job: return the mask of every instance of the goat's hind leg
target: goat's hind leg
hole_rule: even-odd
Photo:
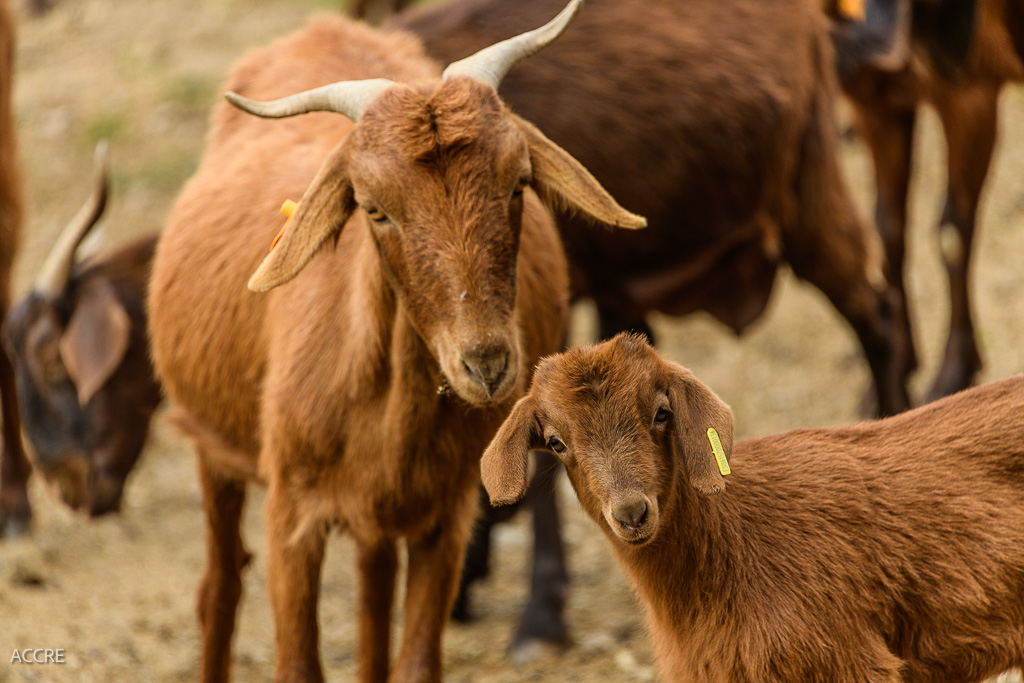
[[[205,683],[221,683],[228,681],[231,661],[231,644],[242,587],[240,573],[250,558],[242,543],[240,526],[245,496],[245,482],[226,478],[212,468],[207,456],[200,451],[198,455],[199,477],[207,523],[207,567],[199,588],[197,611],[200,627],[202,648],[201,663],[201,680]]]

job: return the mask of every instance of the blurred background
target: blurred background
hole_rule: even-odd
[[[103,137],[111,140],[112,197],[103,221],[108,248],[134,235],[159,229],[179,189],[196,167],[204,145],[208,115],[229,67],[250,49],[300,26],[314,13],[342,11],[337,0],[62,0],[47,15],[33,16],[20,4],[14,102],[28,213],[15,269],[13,298],[24,295],[57,234],[89,193],[94,144]],[[35,477],[30,492],[36,516],[34,536],[0,542],[0,681],[192,681],[199,666],[194,594],[204,561],[204,530],[194,459],[187,442],[158,416],[149,445],[128,484],[122,514],[91,521],[64,508]],[[734,408],[738,439],[794,428],[857,421],[869,374],[853,333],[820,292],[781,271],[767,313],[740,339],[704,314],[682,319],[652,318],[661,351],[689,367]],[[504,654],[527,590],[530,540],[525,515],[498,530],[493,576],[475,590],[476,623],[450,625],[445,639],[447,681],[628,681],[653,679],[652,658],[643,633],[641,611],[594,524],[583,517],[567,485],[562,490],[571,584],[567,614],[575,644],[566,652],[538,651],[513,662]],[[975,316],[985,365],[980,382],[1024,371],[1024,87],[1006,87],[1001,100],[999,141],[981,205],[972,284]],[[934,114],[926,110],[916,132],[908,246],[908,286],[920,364],[911,392],[919,397],[937,368],[946,335],[948,299],[936,232],[945,189],[944,143]],[[248,570],[235,645],[234,681],[269,681],[273,667],[273,629],[266,589],[260,490],[249,497],[244,534],[254,558]],[[329,681],[354,679],[354,595],[349,542],[336,536],[329,545],[320,604],[322,658]],[[870,160],[861,141],[844,140],[842,161],[863,213],[869,215],[874,193]],[[65,648],[64,666],[8,667],[11,651],[26,648]],[[594,311],[583,303],[573,311],[573,343],[591,342],[595,334]],[[841,106],[837,132],[849,124]]]

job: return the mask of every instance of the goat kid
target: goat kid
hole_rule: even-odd
[[[275,615],[278,681],[321,680],[316,613],[319,574],[328,529],[335,524],[355,538],[359,581],[359,671],[363,681],[440,681],[440,644],[476,507],[479,458],[540,356],[560,349],[566,328],[568,275],[556,228],[540,197],[611,225],[642,228],[644,220],[620,208],[581,165],[503,105],[495,89],[508,68],[557,37],[581,5],[575,0],[547,26],[498,44],[440,70],[413,37],[328,16],[245,59],[230,76],[229,88],[257,98],[305,91],[268,104],[230,94],[232,102],[252,113],[277,117],[329,109],[352,120],[316,114],[272,125],[220,105],[203,164],[180,196],[158,245],[150,296],[152,349],[157,372],[197,447],[208,527],[208,565],[199,594],[203,680],[220,682],[228,677],[231,638],[247,555],[238,530],[247,480],[267,483],[268,581]],[[409,554],[403,643],[392,669],[389,648],[398,543],[404,539]],[[269,257],[264,253],[279,225],[274,205],[305,190],[298,208]]]
[[[530,393],[519,401],[482,458],[482,478],[494,504],[507,504],[524,496],[528,450],[549,449],[563,462],[584,510],[599,525],[644,602],[659,666],[666,680],[730,683],[978,681],[1024,663],[1024,550],[1024,377],[1019,376],[979,387],[895,417],[843,427],[799,430],[734,444],[730,408],[686,369],[662,359],[641,337],[622,335],[597,346],[576,348],[540,363]]]

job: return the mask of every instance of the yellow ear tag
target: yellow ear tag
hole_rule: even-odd
[[[865,21],[865,4],[864,0],[838,0],[838,8],[840,13],[848,19],[859,22]]]
[[[731,470],[718,434],[714,428],[708,428],[707,434],[716,460],[720,471],[723,476],[731,474]]]
[[[293,215],[298,206],[298,203],[292,200],[285,200],[280,210],[281,214],[286,216],[287,220],[273,241],[269,251],[273,251],[276,246],[283,236],[291,221]]]

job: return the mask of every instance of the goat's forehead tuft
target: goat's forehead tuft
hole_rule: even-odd
[[[507,114],[507,110],[491,87],[467,78],[457,78],[442,82],[431,95],[409,87],[394,87],[382,94],[363,118],[357,128],[361,151],[390,158],[399,163],[411,162],[433,164],[443,161],[450,162],[465,157],[464,150],[471,150],[469,159],[477,155],[486,156],[489,169],[493,165],[503,166],[525,151],[525,140]]]
[[[543,362],[537,370],[537,386],[543,393],[558,393],[564,400],[574,398],[602,403],[624,397],[644,395],[658,389],[661,385],[661,365],[656,355],[644,338],[636,335],[626,336],[620,335],[613,340],[592,346],[578,347]]]

